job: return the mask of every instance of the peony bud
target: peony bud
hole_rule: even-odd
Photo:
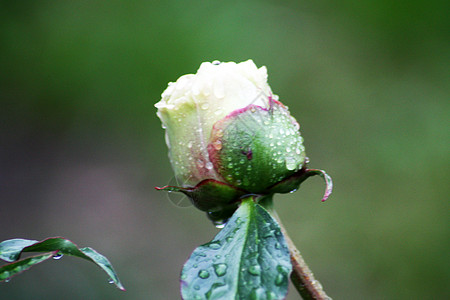
[[[202,64],[197,73],[182,76],[174,83],[170,83],[167,89],[163,92],[161,101],[155,105],[166,132],[166,140],[169,150],[169,156],[176,176],[182,183],[182,187],[166,187],[165,189],[179,191],[187,194],[198,208],[213,213],[233,210],[239,197],[248,194],[270,195],[276,192],[287,192],[297,187],[306,178],[305,159],[305,152],[298,124],[286,108],[272,92],[267,82],[267,72],[265,67],[257,68],[251,59],[237,64],[233,62],[222,63],[216,62]]]

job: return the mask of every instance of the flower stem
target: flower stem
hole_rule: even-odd
[[[289,248],[293,270],[291,277],[291,281],[301,296],[305,300],[332,300],[325,292],[319,281],[315,279],[313,274],[290,237],[276,212],[273,207],[272,199],[266,199],[259,203],[264,206],[278,222]]]

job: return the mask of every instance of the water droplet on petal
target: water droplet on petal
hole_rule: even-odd
[[[210,170],[213,169],[213,165],[212,162],[207,162],[205,165],[206,169]]]
[[[204,103],[201,105],[201,109],[206,110],[209,108],[209,103]]]
[[[114,282],[114,280],[110,278],[108,281],[109,284],[113,284]]]
[[[222,148],[222,142],[219,140],[217,140],[213,142],[213,147],[217,150],[221,150]]]
[[[198,159],[197,164],[197,165],[199,168],[203,168],[205,165],[203,161],[204,160]]]

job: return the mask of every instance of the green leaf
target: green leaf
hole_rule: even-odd
[[[45,253],[47,254],[43,254],[29,257],[17,262],[15,262],[5,265],[0,268],[0,281],[7,281],[13,276],[26,270],[30,268],[34,265],[42,262],[54,256],[54,254],[52,253]]]
[[[0,243],[0,259],[13,263],[8,264],[0,267],[0,281],[5,280],[29,268],[34,265],[46,260],[51,257],[58,258],[64,255],[79,257],[90,261],[96,264],[110,276],[112,282],[121,290],[125,290],[111,264],[108,259],[90,247],[80,248],[75,244],[69,240],[59,237],[54,237],[40,241],[21,239],[13,239],[4,241]],[[23,252],[47,252],[47,253],[27,258],[17,261]]]
[[[8,262],[12,262],[18,259],[23,249],[38,242],[38,241],[34,240],[18,239],[10,239],[12,240],[7,240],[0,243],[0,259],[4,260]]]
[[[277,222],[265,209],[253,201],[253,196],[243,200],[240,207],[233,215],[225,226],[212,241],[195,249],[183,268],[181,276],[181,290],[184,300],[198,299],[284,299],[287,293],[289,275],[292,269],[288,247]]]

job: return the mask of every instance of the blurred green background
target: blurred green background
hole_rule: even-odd
[[[179,273],[183,264],[195,247],[210,240],[218,232],[199,210],[174,206],[165,193],[155,191],[152,187],[166,185],[172,178],[164,137],[154,106],[168,83],[187,73],[195,73],[201,62],[216,60],[238,62],[252,58],[258,66],[267,65],[271,88],[289,108],[300,123],[311,167],[325,169],[334,179],[336,189],[327,203],[319,203],[325,186],[319,178],[309,179],[297,193],[275,197],[278,212],[313,271],[333,299],[446,299],[450,298],[449,216],[450,68],[449,1],[329,1],[173,1],[0,1],[0,205],[0,240],[15,238],[43,239],[48,236],[65,236],[81,246],[91,246],[111,260],[127,290],[123,293],[107,283],[107,275],[90,263],[69,257],[44,263],[0,286],[0,299],[133,299],[179,299]],[[288,299],[300,299],[292,287]]]

